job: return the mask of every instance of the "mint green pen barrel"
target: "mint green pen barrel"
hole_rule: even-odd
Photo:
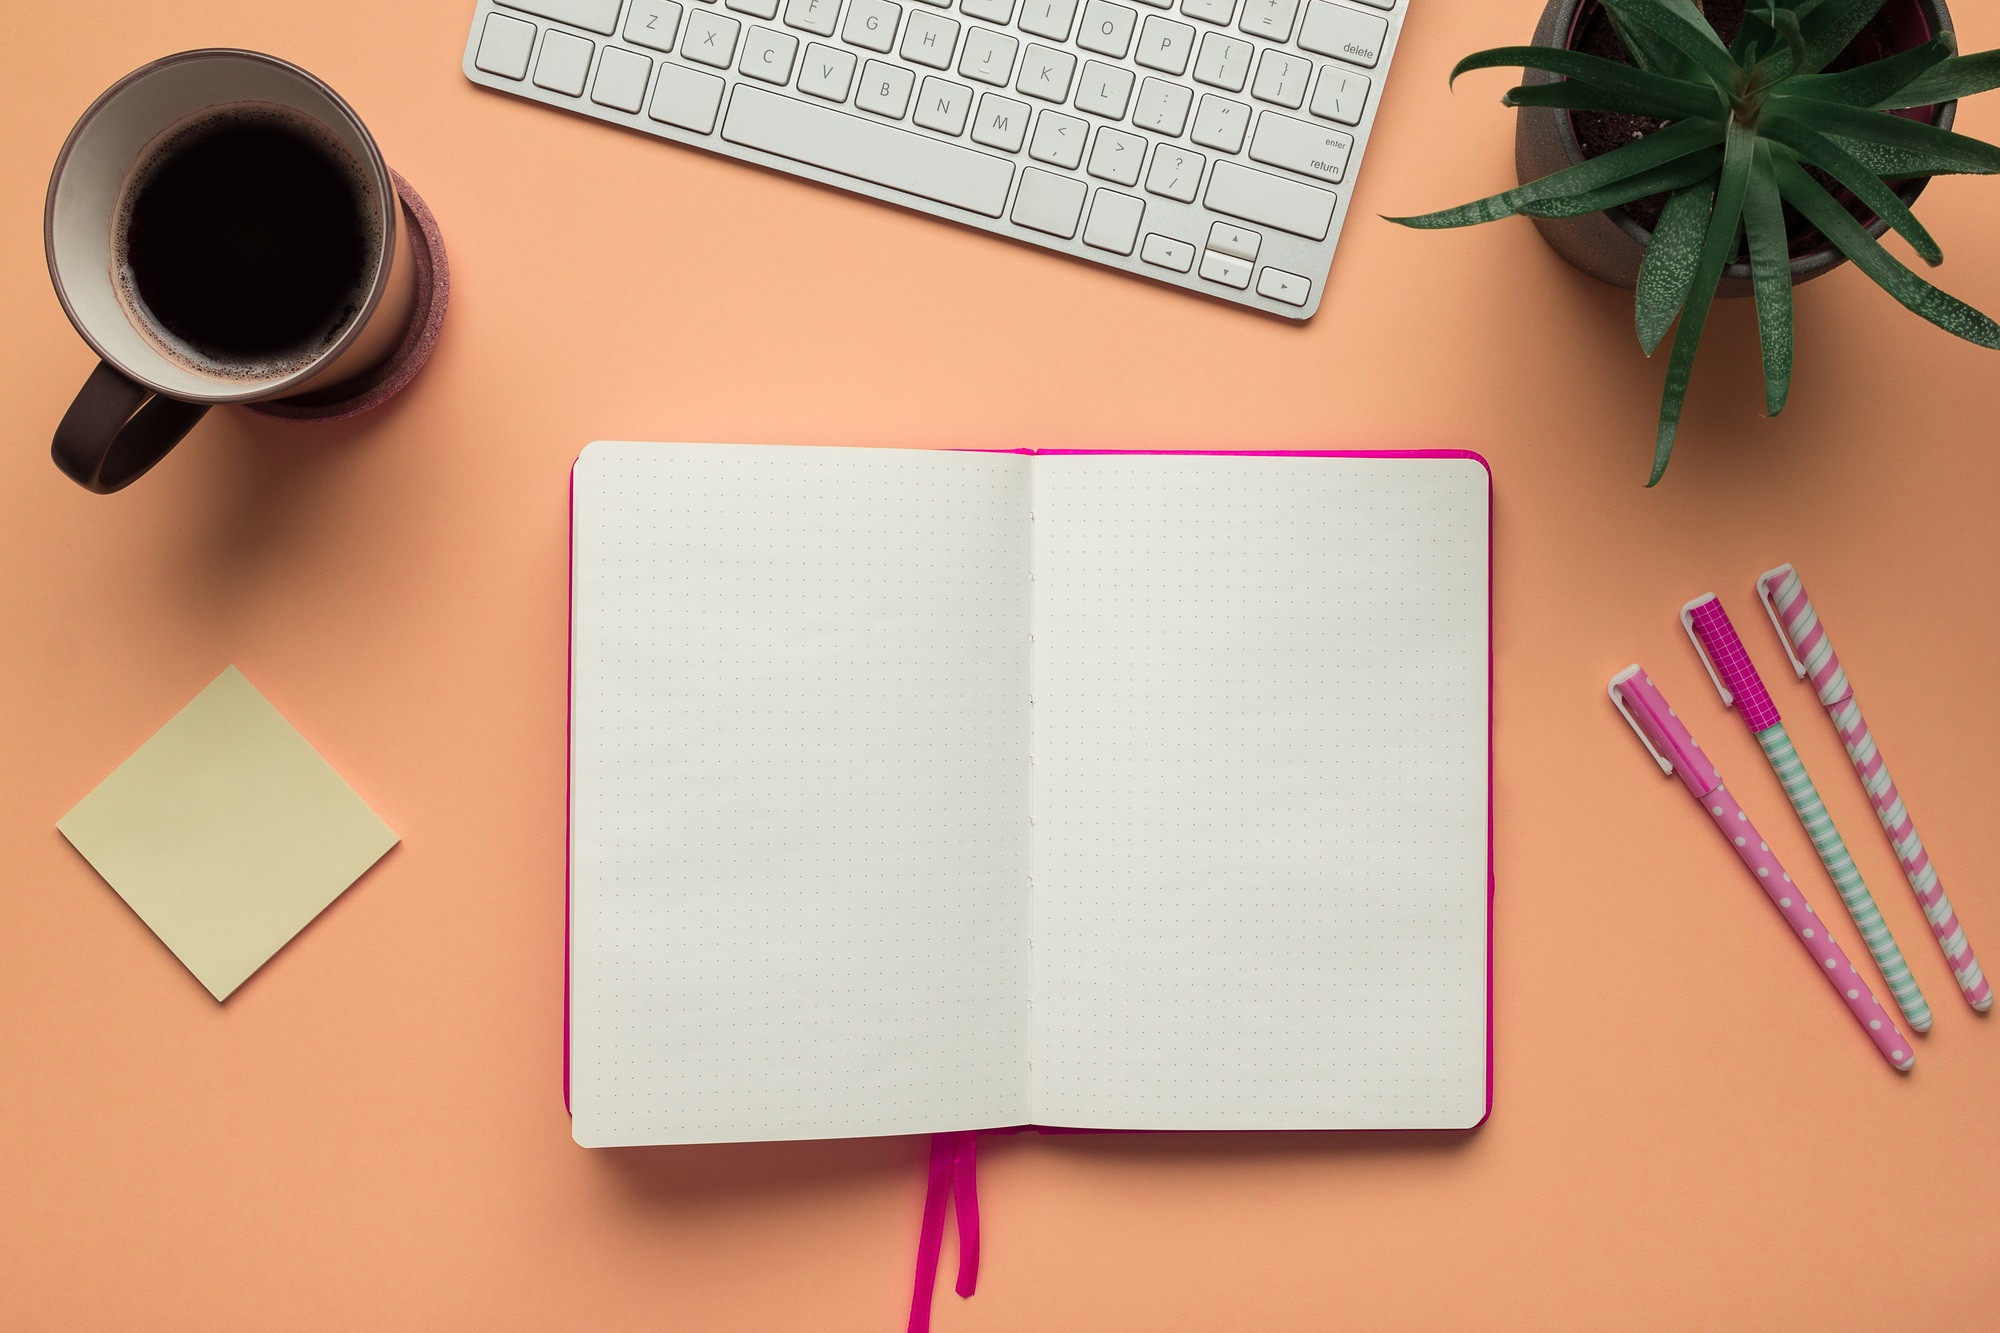
[[[1719,599],[1711,592],[1684,604],[1679,618],[1723,698],[1759,742],[1902,1013],[1916,1033],[1928,1032],[1934,1022],[1931,1010],[1784,728],[1777,709]]]
[[[1826,869],[1903,1014],[1918,1033],[1929,1031],[1934,1017],[1905,960],[1781,722],[1755,734]]]

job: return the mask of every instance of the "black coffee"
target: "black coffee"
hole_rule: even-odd
[[[337,147],[276,112],[256,110],[223,115],[192,127],[164,144],[141,169],[126,205],[121,256],[128,289],[161,329],[202,361],[255,374],[269,374],[314,357],[339,334],[364,300],[376,241],[356,166]]]

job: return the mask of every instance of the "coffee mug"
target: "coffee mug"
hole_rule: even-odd
[[[57,428],[52,452],[59,469],[92,492],[119,491],[157,463],[214,404],[243,404],[277,417],[331,418],[371,407],[407,383],[434,343],[448,285],[441,242],[427,208],[387,165],[364,123],[330,87],[287,61],[254,52],[210,48],[166,56],[127,75],[89,106],[66,140],[51,176],[43,234],[49,269],[65,314],[101,360]]]

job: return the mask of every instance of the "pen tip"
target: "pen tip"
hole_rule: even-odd
[[[1907,1072],[1913,1068],[1914,1062],[1914,1057],[1913,1053],[1900,1050],[1895,1050],[1891,1055],[1897,1069],[1902,1072]]]

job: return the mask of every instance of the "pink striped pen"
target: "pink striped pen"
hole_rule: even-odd
[[[1755,585],[1797,675],[1810,679],[1840,738],[1930,926],[1968,1002],[1978,1012],[1992,1008],[1992,992],[1853,695],[1849,681],[1794,567],[1786,563],[1762,574]]]
[[[1642,668],[1637,663],[1612,678],[1607,693],[1665,773],[1677,776],[1709,814],[1884,1057],[1894,1067],[1905,1072],[1914,1066],[1914,1050],[1848,959],[1723,784],[1719,774]]]

